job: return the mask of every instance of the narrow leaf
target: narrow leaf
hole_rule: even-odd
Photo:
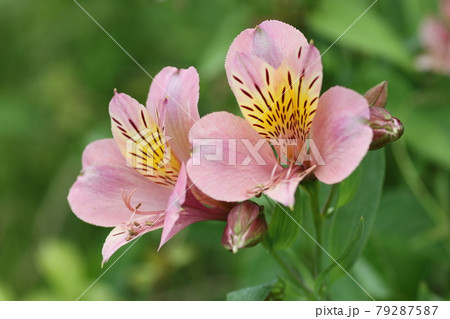
[[[275,204],[270,222],[267,237],[268,235],[268,243],[271,249],[285,249],[291,246],[295,241],[300,230],[299,224],[301,223],[302,213],[302,209],[300,201],[300,196],[296,196],[296,204],[293,210],[286,208],[282,209],[279,204]]]
[[[339,195],[337,203],[337,207],[339,207],[343,206],[352,200],[352,199],[356,194],[360,185],[361,174],[361,170],[357,170],[353,173],[352,178],[348,178],[341,182],[338,187],[339,191]]]
[[[352,240],[352,233],[348,229],[356,229],[362,216],[364,219],[364,228],[360,239],[354,248],[354,252],[349,257],[347,267],[350,268],[358,257],[365,245],[372,229],[381,196],[385,169],[384,154],[383,150],[369,152],[363,160],[355,172],[344,182],[356,189],[355,193],[349,201],[337,209],[334,214],[331,222],[323,232],[329,234],[327,241],[328,252],[333,256],[341,256],[346,248]]]
[[[316,281],[316,285],[315,286],[316,292],[319,292],[326,277],[331,271],[339,265],[346,269],[347,265],[347,258],[350,256],[360,239],[364,228],[364,219],[365,218],[361,217],[356,230],[354,234],[352,239],[346,248],[339,257],[328,266],[318,277]]]
[[[266,299],[269,295],[274,287],[275,287],[279,280],[278,279],[256,286],[246,288],[231,292],[227,294],[227,301],[262,301]]]

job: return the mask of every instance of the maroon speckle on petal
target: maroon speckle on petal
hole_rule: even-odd
[[[298,59],[300,59],[302,52],[302,46],[300,46],[298,53]]]
[[[243,89],[241,89],[242,93],[243,93],[251,99],[253,99],[252,95],[250,93]]]
[[[141,111],[141,117],[143,121],[145,127],[147,128],[147,125],[143,111],[142,109]]]
[[[122,125],[118,120],[113,117],[110,118],[117,124],[117,125],[122,126]]]
[[[260,113],[264,113],[262,109],[256,104],[253,104],[253,105]]]
[[[292,80],[291,75],[289,70],[287,73],[289,86],[291,89],[292,85]]]
[[[240,107],[246,109],[250,111],[254,111],[251,107],[243,105],[240,105]]]
[[[255,83],[254,85],[260,95],[263,99],[267,107],[270,109],[270,106],[267,101],[261,90],[257,84]]]
[[[233,78],[238,82],[241,84],[244,84],[237,76],[233,75]]]
[[[315,78],[314,79],[309,86],[309,89],[313,88],[312,87],[318,79],[320,77],[318,76]]]

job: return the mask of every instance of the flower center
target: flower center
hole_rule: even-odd
[[[278,140],[278,145],[282,145],[284,139],[291,146],[287,156],[290,161],[295,159],[307,138],[318,103],[318,89],[321,84],[320,74],[305,77],[305,69],[302,73],[291,71],[284,62],[277,70],[266,63],[261,71],[260,77],[261,81],[255,81],[251,83],[247,83],[235,74],[233,78],[240,92],[239,100],[241,109],[246,119],[260,135],[269,140]],[[281,150],[275,146],[277,153]]]
[[[112,119],[113,129],[123,142],[124,146],[122,152],[126,159],[127,166],[131,167],[141,174],[155,183],[166,186],[173,187],[176,183],[181,165],[179,161],[172,152],[168,144],[169,138],[164,135],[164,127],[161,128],[155,123],[146,110],[140,110],[140,117],[132,119],[127,117],[123,122],[114,117]]]

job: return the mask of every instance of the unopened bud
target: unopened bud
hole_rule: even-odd
[[[393,142],[398,139],[403,135],[404,129],[403,125],[398,119],[394,117],[385,109],[388,97],[388,81],[384,81],[369,89],[364,95],[364,96],[368,102],[370,111],[370,117],[369,124],[373,131],[373,138],[370,146],[370,150],[374,150],[379,149],[388,144]]]
[[[364,95],[370,106],[385,108],[387,102],[388,94],[388,82],[384,81],[379,84],[368,90]]]
[[[403,125],[401,121],[394,117],[385,109],[381,107],[370,107],[370,126],[373,131],[373,137],[372,142],[370,146],[370,150],[374,150],[379,149],[386,145],[395,141],[403,135],[404,129]]]
[[[235,253],[242,248],[251,247],[261,242],[267,230],[267,224],[264,216],[262,212],[263,207],[258,205],[251,201],[246,201],[236,205],[230,212],[227,219],[227,224],[222,237],[222,245],[227,249]]]

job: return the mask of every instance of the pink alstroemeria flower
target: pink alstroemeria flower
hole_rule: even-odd
[[[196,70],[192,67],[186,70],[166,67],[155,78],[150,88],[146,108],[126,94],[116,92],[110,103],[109,109],[114,139],[106,139],[95,141],[87,146],[82,157],[82,171],[70,191],[68,199],[73,212],[84,221],[98,226],[115,227],[106,239],[102,252],[104,263],[121,246],[147,232],[163,227],[160,247],[179,231],[188,225],[203,220],[226,220],[230,205],[212,200],[196,189],[188,179],[184,164],[190,156],[190,146],[188,138],[189,129],[199,118],[197,106],[199,94],[199,79]],[[203,206],[199,199],[208,204],[209,208]]]
[[[332,87],[319,98],[322,79],[322,65],[318,50],[306,40],[302,33],[290,25],[277,21],[265,21],[255,28],[245,30],[234,40],[227,54],[225,66],[229,83],[235,95],[245,119],[226,112],[215,112],[204,117],[190,130],[190,139],[194,142],[193,158],[201,158],[201,165],[196,165],[193,160],[188,162],[188,173],[191,178],[197,180],[196,185],[206,194],[218,200],[229,201],[241,201],[263,193],[282,204],[292,207],[294,203],[294,195],[299,183],[307,174],[312,173],[322,182],[332,184],[340,182],[353,172],[367,152],[372,139],[372,131],[368,124],[369,116],[369,107],[365,98],[352,90],[340,87]],[[207,147],[196,147],[196,140],[206,138],[223,140],[222,160],[205,160],[202,156]],[[310,153],[305,153],[308,137],[311,144]],[[310,160],[300,161],[306,155],[311,155]],[[249,144],[253,145],[253,151],[249,152]],[[278,159],[274,153],[272,146],[277,151]],[[256,157],[254,149],[258,150]]]
[[[442,0],[441,5],[441,17],[428,17],[423,22],[420,29],[420,38],[425,51],[417,60],[417,65],[418,69],[426,71],[432,71],[445,74],[450,74],[450,0]]]

